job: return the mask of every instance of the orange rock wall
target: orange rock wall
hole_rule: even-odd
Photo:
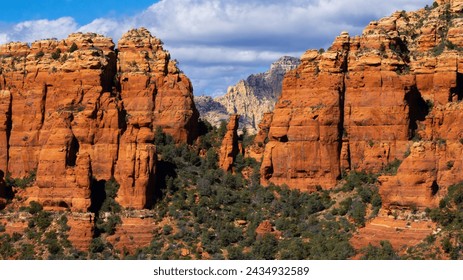
[[[286,184],[292,188],[311,191],[319,185],[325,188],[334,187],[342,172],[352,170],[380,171],[395,159],[403,161],[397,175],[380,177],[380,190],[385,208],[397,206],[433,207],[445,193],[448,186],[463,180],[461,156],[463,145],[463,129],[460,124],[462,108],[459,102],[463,99],[463,54],[459,48],[463,47],[463,40],[460,33],[463,22],[460,12],[463,7],[463,1],[442,1],[437,8],[422,9],[415,12],[396,12],[391,16],[370,23],[364,30],[361,36],[351,37],[344,31],[326,52],[308,51],[301,57],[302,63],[297,69],[287,74],[283,83],[283,91],[274,111],[268,134],[269,142],[265,147],[261,171],[263,183]]]
[[[160,126],[178,142],[191,142],[196,136],[196,126],[198,115],[193,103],[192,88],[189,79],[181,73],[167,51],[163,50],[161,41],[142,28],[130,31],[122,37],[119,43],[119,55],[111,39],[91,33],[76,33],[63,40],[40,40],[29,45],[22,43],[11,43],[0,46],[0,170],[16,178],[27,176],[32,170],[37,170],[36,185],[38,189],[29,200],[35,200],[50,208],[59,207],[85,211],[92,205],[92,176],[96,181],[107,180],[114,176],[121,185],[118,200],[122,206],[138,209],[149,206],[153,198],[156,151],[153,144],[155,127]]]

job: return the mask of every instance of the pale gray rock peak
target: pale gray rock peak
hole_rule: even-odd
[[[200,119],[206,120],[214,126],[219,126],[222,120],[228,120],[229,114],[224,106],[220,103],[216,101],[210,96],[194,96],[195,105],[200,114]]]
[[[218,126],[222,120],[228,120],[230,114],[237,114],[241,115],[240,122],[240,128],[245,128],[249,133],[254,134],[258,132],[258,125],[262,118],[264,113],[273,111],[275,104],[281,93],[282,83],[285,74],[294,69],[300,64],[300,59],[292,57],[285,56],[272,63],[268,72],[250,75],[246,80],[241,80],[235,85],[228,88],[227,93],[223,96],[213,98],[205,96],[201,96],[195,97],[195,102],[202,118],[208,121],[213,125]]]

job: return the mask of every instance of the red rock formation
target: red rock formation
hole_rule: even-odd
[[[8,150],[9,132],[11,129],[11,96],[10,91],[6,90],[0,90],[0,170],[4,172],[8,171],[7,170],[8,156]]]
[[[113,244],[115,248],[122,252],[127,252],[131,254],[135,253],[136,249],[148,246],[151,242],[153,238],[153,233],[157,227],[157,226],[152,218],[126,217],[122,217],[122,223],[116,227],[116,231],[114,235],[107,237],[108,241]]]
[[[117,57],[112,39],[90,33],[76,33],[63,40],[43,40],[34,42],[31,46],[21,43],[12,43],[0,46],[0,170],[11,173],[12,177],[23,177],[37,168],[36,190],[31,191],[30,200],[36,200],[48,208],[63,207],[86,212],[91,204],[91,178],[95,177],[95,182],[108,180],[114,176],[119,180],[121,186],[118,200],[123,207],[142,208],[148,206],[152,200],[156,153],[153,143],[155,127],[160,126],[180,143],[195,139],[198,114],[193,103],[191,83],[187,77],[181,73],[167,51],[163,50],[161,41],[151,36],[146,29],[131,30],[123,36],[119,44],[120,51]]]
[[[264,150],[265,145],[268,140],[268,136],[269,130],[273,115],[272,113],[264,113],[263,116],[262,120],[259,124],[259,130],[255,137],[254,142],[251,146],[247,147],[246,146],[246,150],[245,155],[249,157],[253,158],[260,162],[262,159],[264,152],[265,148]]]
[[[261,169],[263,179],[263,183],[272,182],[276,184],[285,184],[301,190],[315,190],[316,185],[327,187],[334,186],[337,178],[340,174],[339,163],[339,129],[342,125],[342,105],[345,88],[345,72],[350,38],[347,34],[343,34],[336,39],[335,43],[330,51],[322,55],[315,51],[308,51],[301,58],[301,66],[294,71],[289,72],[285,77],[282,94],[276,106],[268,135],[269,142],[266,146]]]
[[[231,171],[233,166],[234,159],[239,152],[238,141],[237,129],[238,129],[240,115],[232,115],[227,125],[227,130],[223,140],[221,146],[219,153],[219,167],[226,171]]]
[[[132,30],[122,36],[119,42],[119,61],[118,68],[121,84],[121,96],[125,110],[126,126],[120,140],[119,158],[116,169],[115,176],[121,187],[120,187],[117,200],[123,206],[139,209],[151,205],[153,198],[155,165],[156,161],[156,150],[153,144],[155,128],[161,126],[163,131],[172,135],[177,142],[191,142],[196,135],[196,125],[198,117],[198,113],[193,103],[192,88],[189,79],[176,67],[176,61],[170,60],[170,54],[162,48],[162,43],[159,39],[152,37],[148,30],[142,28],[137,30]]]
[[[377,217],[368,223],[353,236],[350,241],[353,247],[358,250],[362,249],[370,244],[374,246],[380,246],[380,241],[387,240],[390,242],[395,251],[402,253],[406,253],[406,249],[417,245],[423,241],[428,236],[433,233],[436,225],[432,222],[428,221],[416,221],[398,220],[391,217]]]
[[[395,159],[404,160],[396,176],[382,176],[380,190],[384,207],[399,206],[435,207],[449,185],[463,180],[461,169],[461,160],[463,132],[460,123],[461,106],[458,102],[463,99],[463,60],[459,48],[463,47],[463,42],[460,30],[463,22],[457,11],[462,10],[463,1],[439,1],[439,6],[414,12],[396,12],[392,16],[370,23],[360,36],[350,38],[347,33],[342,33],[327,52],[308,51],[301,57],[302,63],[298,69],[286,75],[283,85],[283,93],[276,106],[271,123],[261,171],[263,183],[286,184],[293,188],[311,191],[318,185],[327,188],[333,187],[342,170],[364,170],[376,173]]]
[[[259,225],[256,229],[256,235],[260,238],[261,238],[266,234],[271,234],[275,236],[276,238],[280,238],[281,236],[281,232],[277,230],[275,230],[270,222],[271,221],[266,220],[259,224]]]
[[[93,238],[93,223],[94,215],[89,213],[73,213],[67,216],[68,220],[67,224],[70,228],[68,235],[68,239],[71,243],[77,250],[85,252],[88,251],[91,241]]]
[[[94,34],[74,34],[63,40],[44,40],[34,42],[30,48],[24,44],[12,43],[0,47],[0,53],[4,58],[2,62],[3,97],[10,95],[12,100],[11,110],[6,112],[11,114],[7,142],[10,148],[6,154],[8,158],[8,171],[15,177],[23,177],[32,170],[37,169],[37,184],[39,188],[38,197],[34,199],[49,207],[62,206],[77,210],[86,210],[90,204],[90,157],[93,153],[92,145],[99,141],[93,135],[98,128],[95,115],[100,106],[99,99],[103,92],[110,91],[116,60],[111,39]],[[117,150],[106,156],[115,158]],[[4,102],[9,98],[3,98]],[[110,173],[105,176],[111,177]]]

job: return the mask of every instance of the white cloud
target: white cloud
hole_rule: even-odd
[[[353,34],[359,34],[368,22],[390,14],[397,10],[414,10],[432,4],[432,0],[395,0],[285,0],[270,0],[266,1],[256,0],[219,0],[215,1],[203,0],[161,0],[140,13],[127,18],[99,18],[83,26],[78,26],[72,18],[62,18],[55,20],[42,20],[19,23],[8,31],[0,30],[0,42],[10,40],[32,41],[40,38],[55,37],[61,38],[74,31],[90,31],[112,36],[116,42],[124,32],[131,28],[144,26],[164,41],[172,56],[180,61],[181,67],[192,80],[196,94],[224,92],[228,86],[252,73],[269,67],[270,63],[283,55],[300,56],[306,49],[313,48],[328,47],[336,35],[345,30]]]
[[[4,33],[0,33],[0,44],[4,44],[12,40],[9,39],[9,38],[8,34]]]
[[[288,53],[290,52],[282,52],[262,50],[256,50],[239,47],[214,46],[210,47],[206,46],[198,46],[193,45],[189,46],[182,46],[178,47],[174,46],[168,49],[177,57],[181,57],[182,58],[180,62],[187,63],[196,62],[202,64],[227,64],[231,65],[238,64],[245,64],[266,63],[274,60],[285,55],[299,56],[299,52]],[[202,59],[198,62],[198,57]]]
[[[11,39],[20,41],[31,42],[39,39],[50,38],[62,38],[67,37],[68,34],[74,32],[78,29],[78,25],[73,18],[69,17],[64,17],[54,20],[48,20],[46,19],[22,22],[17,24],[12,27],[11,35]]]

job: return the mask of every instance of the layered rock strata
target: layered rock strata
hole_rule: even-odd
[[[158,230],[158,226],[152,218],[126,217],[122,217],[122,223],[116,227],[116,231],[115,234],[107,238],[108,241],[114,245],[114,247],[122,252],[126,252],[132,254],[134,254],[138,248],[145,247],[149,246],[153,238],[153,233]]]
[[[153,196],[156,155],[153,143],[155,129],[159,126],[179,142],[191,142],[195,137],[198,114],[193,103],[192,88],[189,79],[179,70],[167,51],[162,48],[162,43],[144,28],[130,31],[121,37],[118,52],[110,38],[91,33],[76,33],[63,40],[41,40],[28,45],[24,43],[9,43],[0,47],[0,170],[16,178],[24,177],[36,170],[36,183],[29,199],[38,201],[46,207],[60,207],[74,210],[87,211],[92,204],[98,204],[95,200],[106,180],[115,177],[121,185],[118,200],[122,206],[139,209],[150,205]]]
[[[120,204],[138,209],[148,206],[152,203],[156,155],[156,150],[153,142],[156,127],[162,127],[163,131],[173,136],[177,142],[192,142],[196,135],[196,126],[198,115],[193,102],[192,88],[190,80],[177,68],[176,61],[170,59],[169,53],[163,49],[161,41],[153,36],[146,29],[130,30],[120,39],[118,47],[118,75],[121,85],[121,97],[124,107],[125,121],[124,133],[120,136],[119,156],[115,171],[115,178],[121,185],[117,199]]]
[[[330,189],[343,172],[351,170],[365,170],[371,172],[379,172],[395,160],[403,161],[396,175],[382,176],[380,191],[385,207],[435,207],[448,186],[462,180],[461,161],[463,129],[459,126],[461,110],[460,101],[463,97],[462,53],[463,41],[459,31],[463,25],[462,8],[463,1],[438,1],[438,6],[411,12],[396,12],[392,16],[371,22],[360,36],[351,37],[345,31],[338,37],[328,51],[323,53],[313,50],[307,51],[301,58],[301,66],[286,75],[281,96],[275,107],[268,135],[269,142],[266,146],[261,170],[263,183],[286,184],[293,188],[311,191],[318,185]]]

